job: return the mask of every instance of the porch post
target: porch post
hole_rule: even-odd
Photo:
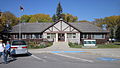
[[[56,33],[56,38],[55,42],[58,42],[58,33]]]
[[[65,33],[65,42],[67,42],[67,33]]]

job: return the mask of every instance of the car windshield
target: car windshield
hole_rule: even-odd
[[[26,45],[25,41],[14,41],[13,40],[12,45]]]

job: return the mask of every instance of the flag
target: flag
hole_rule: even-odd
[[[24,9],[21,5],[20,7],[20,10],[23,11],[24,11]]]

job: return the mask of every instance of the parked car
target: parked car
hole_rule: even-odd
[[[23,40],[15,40],[11,42],[11,53],[14,54],[27,54],[28,52],[28,50],[26,42]]]

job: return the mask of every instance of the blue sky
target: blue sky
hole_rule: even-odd
[[[96,18],[103,18],[109,16],[116,15],[120,15],[120,0],[0,0],[0,10],[4,12],[5,11],[9,11],[16,15],[17,17],[25,14],[28,15],[40,13],[49,14],[51,16],[56,13],[56,9],[58,2],[62,2],[61,3],[63,9],[63,13],[69,13],[73,15],[78,17],[78,20],[84,20],[93,21],[95,17]],[[24,12],[22,12],[19,10],[19,6],[22,5],[24,6]]]

